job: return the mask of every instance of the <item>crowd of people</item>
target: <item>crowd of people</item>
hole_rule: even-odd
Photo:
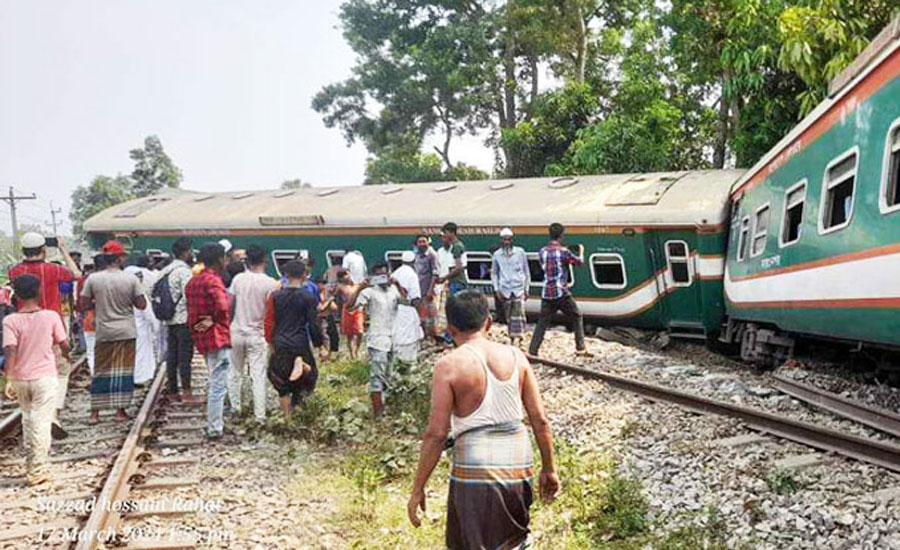
[[[58,412],[64,405],[71,367],[69,342],[61,304],[64,291],[72,295],[77,316],[70,324],[78,346],[85,350],[91,374],[90,423],[100,422],[102,411],[115,411],[114,421],[127,421],[135,387],[151,382],[161,361],[166,362],[165,394],[174,401],[193,402],[192,359],[196,351],[207,366],[206,437],[216,440],[224,435],[226,406],[234,413],[244,410],[243,383],[249,377],[253,418],[262,421],[266,416],[267,380],[274,389],[286,421],[315,389],[321,363],[340,351],[343,338],[350,359],[357,359],[364,340],[373,418],[383,415],[398,369],[415,369],[423,345],[458,346],[434,366],[431,410],[409,511],[411,523],[418,525],[417,509],[425,506],[424,487],[450,435],[455,449],[451,481],[447,539],[450,548],[486,548],[526,539],[531,492],[531,447],[522,419],[528,415],[542,455],[541,495],[552,499],[559,487],[553,464],[552,442],[536,381],[521,347],[526,333],[526,304],[532,284],[527,255],[509,227],[499,232],[499,245],[492,257],[490,277],[498,319],[506,324],[511,346],[496,344],[486,337],[492,321],[485,292],[468,288],[466,249],[454,222],[442,226],[440,246],[435,250],[428,235],[418,235],[393,270],[385,261],[368,267],[362,251],[351,248],[316,277],[314,261],[303,255],[279,265],[280,281],[268,275],[268,252],[257,244],[238,250],[226,240],[202,244],[196,256],[190,237],[176,239],[168,256],[155,260],[142,255],[129,261],[124,244],[111,239],[85,267],[58,242],[63,265],[46,262],[48,241],[39,234],[26,234],[22,240],[25,259],[9,270],[17,311],[3,318],[6,396],[20,401],[30,483],[48,480],[47,459],[52,437],[66,437]],[[564,226],[553,223],[549,228],[550,241],[538,254],[544,274],[540,314],[528,351],[536,356],[549,321],[560,311],[574,324],[577,351],[585,351],[581,314],[567,284],[568,266],[582,264],[583,251],[563,246]]]

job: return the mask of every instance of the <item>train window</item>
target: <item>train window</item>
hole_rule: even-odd
[[[765,249],[767,240],[770,210],[769,204],[767,204],[756,210],[754,221],[753,237],[751,251],[751,257],[761,254]]]
[[[805,200],[806,196],[807,182],[804,180],[786,190],[780,238],[780,246],[786,246],[797,242],[800,238],[801,234]]]
[[[539,258],[538,253],[527,253],[526,255],[528,262],[530,274],[531,286],[536,287],[544,287],[544,272]],[[574,282],[574,268],[571,264],[567,273],[567,286],[571,286]]]
[[[882,212],[886,213],[900,209],[900,119],[897,119],[892,125],[888,135],[885,153],[885,161],[882,173],[882,185],[881,204]]]
[[[598,288],[605,289],[620,289],[625,288],[627,284],[624,260],[621,255],[617,254],[604,253],[590,255],[590,261],[592,280],[593,284]]]
[[[689,249],[687,243],[683,241],[668,241],[666,244],[666,255],[668,267],[674,286],[690,286],[692,279],[692,275],[689,260]]]
[[[292,249],[283,249],[279,250],[273,250],[271,253],[273,264],[278,275],[282,276],[282,268],[287,262],[300,259],[305,259],[309,258],[309,254],[308,250]]]
[[[401,259],[403,251],[387,251],[385,254],[385,260],[388,264],[389,270],[391,273],[402,265],[402,261]]]
[[[491,277],[492,257],[490,253],[486,252],[466,252],[466,259],[467,261],[465,269],[468,282],[476,284],[483,283],[491,283]]]
[[[823,188],[822,210],[820,220],[820,232],[826,233],[840,229],[849,224],[853,208],[853,199],[857,169],[858,147],[830,162],[826,170]]]
[[[744,261],[747,255],[747,250],[749,239],[749,231],[750,223],[749,216],[745,216],[742,220],[738,239],[737,254],[737,261]]]
[[[346,253],[346,250],[329,250],[325,252],[326,258],[326,269],[333,265],[342,265],[342,260]]]

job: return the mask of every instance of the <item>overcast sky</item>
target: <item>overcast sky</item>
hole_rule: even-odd
[[[36,192],[40,200],[22,202],[20,223],[49,223],[50,202],[63,209],[67,221],[71,192],[98,174],[129,173],[132,166],[127,150],[141,145],[144,137],[155,133],[184,174],[184,188],[204,190],[271,189],[286,179],[300,178],[318,185],[361,184],[366,151],[358,144],[349,149],[337,129],[325,129],[320,116],[309,107],[312,96],[324,85],[348,77],[354,58],[336,26],[339,0],[0,0],[0,193],[7,194],[9,185],[24,193]],[[453,158],[490,170],[492,154],[472,138],[454,149]],[[9,232],[9,209],[0,202],[0,227]]]

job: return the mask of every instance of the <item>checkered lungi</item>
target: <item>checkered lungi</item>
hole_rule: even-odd
[[[106,342],[96,342],[94,374],[90,385],[91,401],[91,410],[125,408],[131,405],[134,388],[134,375],[136,348],[136,339],[129,339]]]

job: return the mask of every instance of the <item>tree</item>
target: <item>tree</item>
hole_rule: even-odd
[[[457,181],[486,179],[488,175],[476,168],[461,163],[453,166],[447,170],[442,169],[442,161],[438,155],[431,153],[423,153],[401,149],[397,150],[385,148],[378,157],[370,158],[367,162],[365,184],[372,185],[395,183],[407,183],[441,181]]]
[[[808,113],[826,97],[829,82],[834,78],[862,52],[868,44],[890,21],[898,11],[898,2],[890,0],[815,0],[786,8],[779,16],[777,29],[781,43],[778,59],[779,67],[796,74],[807,87],[799,95],[801,117]]]
[[[94,177],[88,186],[80,186],[72,193],[72,205],[69,215],[72,222],[75,235],[81,235],[83,231],[83,223],[89,218],[105,209],[135,198],[134,185],[128,176],[119,175],[112,177],[100,175]]]
[[[144,196],[152,194],[166,187],[178,188],[182,180],[182,173],[165,152],[159,138],[155,134],[145,138],[143,148],[132,149],[129,153],[130,158],[136,163],[131,176],[133,192],[138,196]]]
[[[579,131],[597,114],[598,100],[589,86],[583,83],[572,83],[560,89],[544,93],[537,100],[531,120],[519,122],[514,128],[503,129],[499,142],[511,160],[507,173],[508,177],[522,177],[543,175],[547,166],[562,160]]]
[[[286,180],[281,183],[280,188],[285,190],[290,189],[296,189],[312,187],[312,183],[304,182],[298,178],[296,179]]]

